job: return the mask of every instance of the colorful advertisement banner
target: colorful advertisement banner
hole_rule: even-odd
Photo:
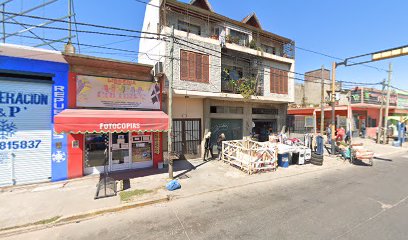
[[[159,110],[160,108],[159,96],[160,92],[160,87],[157,83],[140,81],[121,79],[110,78],[90,76],[78,75],[77,78],[77,106],[82,107],[117,108],[124,109],[146,109]]]

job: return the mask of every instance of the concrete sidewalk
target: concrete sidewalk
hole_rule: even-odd
[[[395,147],[390,144],[384,144],[386,145],[380,144],[376,144],[374,140],[371,139],[355,138],[352,141],[352,143],[363,143],[364,148],[374,152],[375,153],[374,157],[379,157],[396,154],[401,153],[408,152],[408,143],[403,143],[402,147]]]
[[[180,181],[182,188],[172,193],[163,188],[168,181],[168,175],[163,171],[146,176],[131,179],[129,192],[135,190],[139,192],[125,202],[118,196],[94,200],[96,185],[99,180],[99,176],[89,176],[75,180],[1,189],[0,198],[2,205],[0,209],[0,233],[7,228],[17,229],[21,226],[47,224],[64,218],[69,219],[79,215],[97,212],[101,210],[126,208],[139,203],[142,204],[177,198],[184,198],[231,188],[235,188],[256,183],[273,181],[284,178],[295,178],[326,171],[330,169],[346,169],[354,166],[346,162],[326,156],[323,166],[315,166],[310,164],[302,165],[292,165],[288,168],[279,168],[275,171],[249,175],[225,163],[216,160],[205,162],[201,160],[175,161],[175,175]],[[389,154],[406,151],[406,149],[384,146],[379,154],[385,152]],[[371,147],[378,152],[379,146],[373,146],[367,142],[366,147]]]

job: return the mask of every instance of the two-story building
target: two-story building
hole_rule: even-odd
[[[264,30],[255,13],[250,14],[241,21],[234,20],[216,13],[207,0],[193,0],[188,4],[173,0],[152,0],[146,7],[142,37],[140,41],[138,62],[152,65],[162,61],[164,68],[165,82],[164,95],[168,90],[168,84],[172,76],[173,100],[172,108],[173,122],[173,151],[181,155],[200,155],[203,136],[211,130],[213,143],[221,133],[225,133],[227,140],[240,139],[253,133],[260,134],[260,139],[269,131],[277,132],[285,123],[288,103],[294,102],[294,85],[293,74],[295,66],[294,53],[294,41]],[[168,100],[165,96],[163,106],[167,106]],[[170,40],[174,28],[174,42]],[[150,39],[156,34],[160,34],[157,39]]]

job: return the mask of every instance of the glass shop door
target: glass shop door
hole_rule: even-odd
[[[131,168],[143,168],[152,167],[153,165],[153,160],[152,155],[153,157],[152,140],[152,136],[150,135],[135,135],[131,137],[132,143],[131,148],[132,156],[131,154],[132,158]]]

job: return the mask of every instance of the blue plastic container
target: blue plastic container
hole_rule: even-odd
[[[285,168],[289,167],[289,154],[287,153],[283,154],[278,154],[278,166],[281,167]]]

